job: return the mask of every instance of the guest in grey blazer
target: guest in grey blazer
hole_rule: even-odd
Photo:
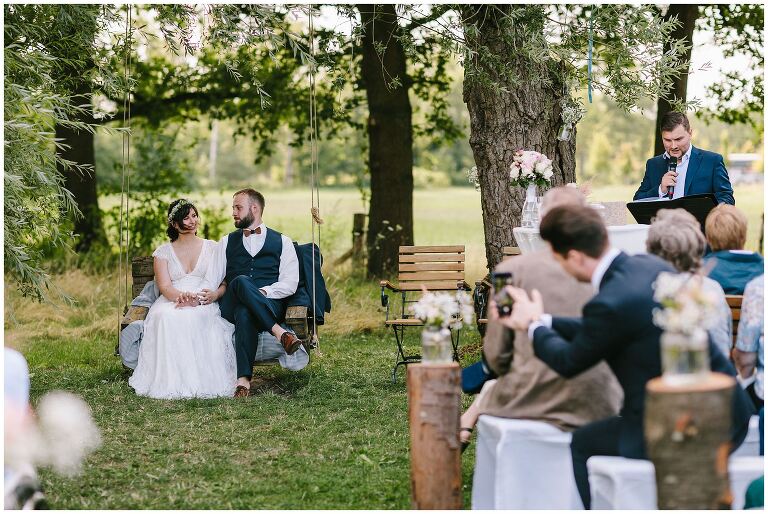
[[[489,324],[482,344],[486,362],[499,378],[488,382],[461,420],[462,431],[460,435],[463,443],[467,443],[479,415],[484,414],[500,417],[543,421],[554,425],[563,430],[571,431],[593,421],[617,414],[622,400],[621,387],[604,361],[578,377],[566,380],[534,356],[531,340],[524,331],[508,331],[495,317],[495,303],[489,306]],[[562,316],[578,316],[583,306],[594,294],[592,287],[581,283],[566,273],[547,249],[510,258],[499,263],[495,271],[512,273],[513,285],[528,290],[539,289],[548,308]],[[543,199],[541,210],[543,215],[556,206],[569,204],[586,205],[586,200],[578,189],[570,187],[558,187],[547,192]]]

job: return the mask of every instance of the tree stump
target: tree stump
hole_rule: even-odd
[[[411,446],[412,509],[462,509],[460,444],[459,437],[460,403],[460,366],[456,363],[436,365],[412,364],[407,367],[408,404]]]
[[[658,502],[658,509],[729,509],[732,502],[728,473],[728,457],[731,444],[730,439],[732,399],[735,380],[727,375],[713,372],[703,382],[682,386],[672,386],[658,378],[649,381],[646,387],[645,436],[648,454],[655,467]]]

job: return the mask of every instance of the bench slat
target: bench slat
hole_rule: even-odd
[[[464,263],[440,263],[430,262],[428,263],[400,264],[399,268],[400,272],[437,271],[464,271]]]
[[[407,319],[396,319],[388,320],[384,323],[387,325],[396,325],[417,326],[424,324],[420,319],[415,319],[409,318]]]
[[[425,254],[405,255],[401,254],[399,257],[399,263],[437,262],[465,262],[465,254]]]
[[[465,250],[465,245],[459,245],[451,246],[445,245],[447,246],[399,246],[399,253],[402,254],[434,253],[463,253]]]
[[[428,291],[457,291],[458,287],[458,281],[454,280],[449,280],[447,281],[432,281],[410,282],[400,283],[398,287],[402,290],[407,291],[416,291],[421,290],[422,284]]]
[[[433,272],[429,272],[429,269],[422,272],[406,273],[402,273],[398,275],[398,280],[401,282],[424,281],[445,280],[463,280],[464,276],[464,272],[453,271],[443,272],[439,271]]]

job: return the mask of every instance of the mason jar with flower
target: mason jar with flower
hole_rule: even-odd
[[[662,307],[653,310],[653,323],[663,330],[660,341],[662,360],[662,379],[671,385],[682,385],[694,383],[707,378],[709,371],[708,331],[716,322],[718,314],[716,306],[716,297],[704,289],[701,275],[684,275],[661,272],[654,283],[654,298]]]
[[[472,323],[474,315],[470,295],[463,291],[459,291],[455,294],[444,292],[429,292],[425,290],[420,300],[410,307],[411,312],[425,324],[422,333],[422,364],[445,364],[453,361],[453,347],[451,333],[451,329],[457,330]]]

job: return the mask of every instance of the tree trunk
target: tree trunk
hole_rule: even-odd
[[[665,40],[664,47],[665,52],[670,50],[669,41],[684,39],[690,47],[683,56],[685,60],[690,61],[692,50],[692,37],[696,22],[699,16],[699,6],[695,4],[671,4],[664,17],[665,21],[676,17],[681,24],[678,28],[673,31],[669,39]],[[657,104],[657,111],[654,156],[665,152],[660,132],[662,117],[673,109],[668,99],[659,98]],[[674,79],[672,88],[670,92],[670,99],[679,99],[686,100],[687,94],[688,71]]]
[[[517,10],[528,10],[520,23],[540,23],[543,28],[544,12],[539,6],[485,5],[465,7],[462,12],[465,28],[472,24],[478,28],[471,45],[504,62],[504,68],[520,79],[518,84],[513,84],[496,63],[490,64],[477,53],[465,63],[464,97],[470,116],[470,143],[479,175],[487,261],[490,270],[502,259],[503,246],[516,246],[512,229],[519,225],[525,196],[524,188],[510,185],[509,173],[514,153],[517,149],[534,150],[542,153],[552,160],[554,169],[553,186],[575,181],[575,131],[570,141],[558,141],[557,136],[561,126],[561,102],[565,94],[561,77],[543,65],[534,64],[515,48],[525,46],[524,35],[515,33],[514,26],[499,11],[509,14]],[[552,83],[548,86],[531,80],[535,75],[549,77]],[[490,81],[477,79],[476,71],[483,73]],[[494,88],[492,82],[501,87]]]
[[[366,91],[369,113],[368,123],[370,184],[371,192],[367,238],[368,254],[368,275],[383,278],[397,271],[399,245],[413,245],[413,164],[411,107],[408,94],[410,85],[406,70],[406,55],[397,37],[399,29],[394,5],[357,5],[363,27],[361,77]],[[377,53],[376,46],[384,48],[383,54]],[[393,79],[398,79],[398,84],[391,84]]]
[[[77,252],[86,252],[95,244],[106,243],[106,238],[103,228],[100,211],[98,206],[96,173],[95,166],[95,148],[94,133],[85,130],[79,131],[66,126],[56,125],[55,130],[56,138],[69,147],[58,151],[59,155],[66,160],[75,162],[79,165],[90,166],[91,170],[82,172],[72,169],[66,169],[59,164],[59,171],[65,179],[64,187],[71,192],[82,216],[74,220],[74,232],[77,237],[74,247]],[[90,106],[91,94],[89,83],[82,82],[72,101]],[[80,121],[91,122],[90,115],[79,115]]]

